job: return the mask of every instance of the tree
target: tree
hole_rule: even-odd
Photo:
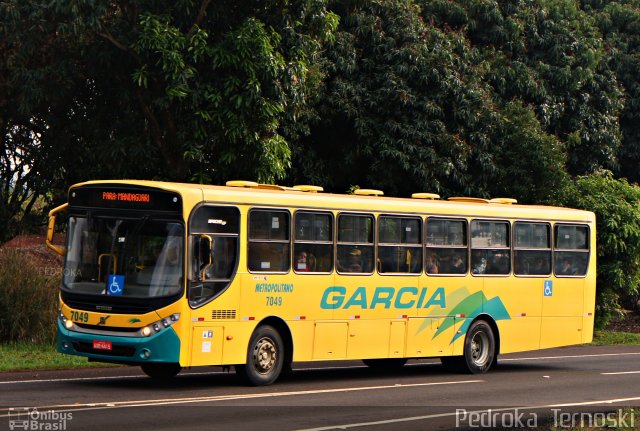
[[[636,0],[603,3],[595,1],[586,1],[586,9],[596,16],[597,23],[609,48],[607,59],[610,67],[616,74],[617,78],[625,92],[625,101],[624,108],[620,114],[620,124],[623,138],[621,147],[618,155],[620,164],[619,174],[634,182],[640,182],[640,172],[638,168],[640,164],[640,87],[638,83],[638,70],[640,70],[640,2]]]
[[[488,0],[461,0],[454,2],[443,0],[425,0],[421,2],[425,19],[435,22],[439,27],[461,32],[469,38],[471,46],[479,48],[488,65],[486,79],[495,91],[496,102],[503,106],[515,99],[533,108],[545,132],[555,135],[567,145],[567,169],[573,176],[593,172],[602,167],[613,168],[617,166],[616,156],[621,140],[618,117],[622,108],[622,93],[615,76],[609,69],[604,41],[593,16],[582,9],[576,0],[544,0],[519,2]]]
[[[471,174],[469,165],[480,160],[489,142],[484,124],[492,115],[489,97],[479,79],[481,66],[460,37],[429,26],[420,17],[420,9],[410,1],[382,0],[370,2],[336,2],[331,5],[341,19],[335,42],[327,51],[327,73],[322,94],[316,106],[318,120],[310,126],[311,133],[294,151],[294,164],[305,169],[292,169],[292,177],[299,181],[311,179],[342,191],[355,184],[382,188],[389,194],[407,194],[418,191],[449,193],[453,190],[482,190],[481,179],[495,169],[489,156],[477,164],[475,174]]]

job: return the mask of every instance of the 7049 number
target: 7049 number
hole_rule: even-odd
[[[85,312],[83,312],[71,311],[71,320],[75,322],[79,322],[88,323],[89,321],[89,314]]]
[[[282,306],[283,300],[283,298],[281,297],[266,296],[266,305],[269,306]]]

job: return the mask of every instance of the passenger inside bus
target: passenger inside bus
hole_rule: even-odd
[[[438,263],[437,258],[435,254],[428,254],[426,260],[426,270],[428,274],[438,274],[439,272]]]
[[[344,259],[338,261],[338,269],[342,272],[348,272],[359,273],[363,271],[362,258],[362,251],[357,248],[351,249],[345,263]]]
[[[308,260],[308,254],[306,251],[302,251],[300,252],[299,252],[296,258],[295,266],[295,270],[299,272],[306,272],[310,271]]]

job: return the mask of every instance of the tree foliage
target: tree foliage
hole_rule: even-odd
[[[607,2],[586,1],[585,9],[594,15],[609,51],[607,58],[610,69],[615,73],[619,83],[625,89],[625,103],[619,119],[623,138],[621,149],[619,153],[620,174],[635,182],[640,181],[640,118],[640,86],[638,82],[638,70],[640,70],[640,1],[636,0]]]
[[[319,121],[312,126],[311,133],[299,155],[304,161],[311,148],[315,159],[325,159],[324,183],[344,189],[350,185],[365,182],[393,193],[405,193],[416,188],[437,191],[445,189],[448,182],[461,180],[470,149],[455,133],[468,127],[466,123],[477,121],[472,114],[482,109],[482,90],[474,86],[474,70],[459,57],[467,55],[462,41],[424,24],[415,5],[402,1],[333,4],[340,17],[340,25],[335,42],[327,53],[328,66],[323,96],[317,106]],[[343,161],[339,166],[328,163],[337,153]],[[398,176],[404,176],[405,182],[397,181]]]

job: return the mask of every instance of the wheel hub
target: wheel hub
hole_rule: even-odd
[[[486,364],[488,358],[489,352],[488,348],[489,344],[488,336],[483,332],[479,332],[473,335],[471,342],[471,354],[473,362],[478,366],[482,366]]]
[[[255,362],[257,371],[264,374],[270,371],[273,367],[276,362],[277,356],[277,352],[273,341],[268,338],[264,338],[259,340],[256,346],[254,357]]]

